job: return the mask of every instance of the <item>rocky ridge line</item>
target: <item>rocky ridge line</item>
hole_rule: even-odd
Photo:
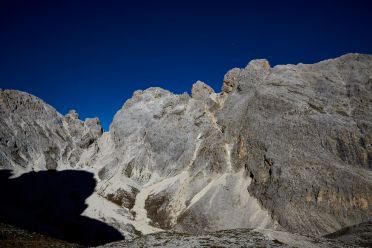
[[[54,169],[77,168],[94,172],[98,181],[96,193],[89,198],[86,215],[103,220],[121,230],[128,240],[136,237],[139,231],[146,233],[162,230],[199,233],[237,228],[267,228],[314,235],[322,235],[368,220],[372,214],[372,55],[348,54],[338,58],[323,61],[315,64],[281,65],[272,68],[266,60],[253,60],[244,68],[234,68],[225,75],[221,93],[216,93],[207,85],[199,81],[193,85],[191,97],[187,94],[176,95],[161,88],[152,88],[142,91],[136,91],[133,95],[116,114],[108,132],[102,134],[98,119],[79,121],[74,111],[64,117],[39,99],[26,93],[5,90],[0,92],[0,145],[0,159],[2,168],[11,168],[19,173],[34,169]]]

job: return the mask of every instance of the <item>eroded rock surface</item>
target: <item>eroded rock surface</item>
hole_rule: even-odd
[[[159,232],[159,233],[146,235],[132,241],[120,241],[101,246],[107,248],[128,248],[151,247],[180,247],[184,248],[193,247],[197,248],[206,247],[242,247],[246,248],[255,247],[291,247],[314,248],[335,248],[346,247],[344,248],[360,247],[355,245],[345,243],[341,241],[307,236],[278,231],[266,230],[235,229],[231,230],[224,230],[198,235],[193,235],[185,233]]]
[[[62,116],[52,107],[36,97],[26,93],[14,90],[0,90],[0,169],[11,169],[17,174],[32,170],[39,170],[63,168],[83,167],[87,166],[81,159],[83,153],[95,153],[96,142],[103,132],[98,118],[81,121],[75,111],[69,112],[66,116]]]
[[[98,181],[96,192],[88,201],[89,206],[85,213],[108,223],[121,230],[129,240],[141,234],[167,230],[194,233],[240,228],[262,228],[301,233],[308,235],[323,235],[351,225],[365,221],[372,216],[372,55],[348,54],[341,57],[324,61],[311,65],[279,65],[272,68],[267,60],[253,60],[244,68],[234,68],[225,75],[220,93],[216,93],[207,85],[200,81],[193,85],[191,97],[187,93],[176,95],[159,87],[136,91],[116,114],[108,132],[102,134],[98,119],[79,120],[75,111],[63,116],[34,96],[16,91],[1,91],[0,114],[1,167],[20,171],[31,169],[62,169],[69,167],[89,170],[95,173]]]
[[[193,96],[183,95],[174,95],[167,91],[155,88],[137,92],[116,115],[110,130],[115,142],[115,149],[120,152],[117,165],[125,176],[140,183],[145,189],[149,185],[159,184],[148,195],[145,206],[153,225],[159,228],[193,232],[243,227],[279,228],[309,234],[324,234],[367,219],[372,213],[371,135],[372,91],[372,58],[368,55],[349,54],[336,59],[324,61],[313,65],[290,65],[271,67],[266,60],[251,61],[245,69],[232,69],[225,77],[221,93],[216,94],[200,81],[193,86]]]

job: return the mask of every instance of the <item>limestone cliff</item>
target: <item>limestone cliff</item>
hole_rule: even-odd
[[[36,97],[26,93],[14,90],[0,90],[0,168],[5,169],[11,169],[17,174],[32,170],[58,169],[65,168],[84,167],[87,165],[79,163],[82,154],[88,152],[95,153],[94,149],[97,139],[102,135],[102,129],[98,118],[81,121],[75,111],[70,111],[66,116],[62,116],[52,107]]]
[[[186,232],[199,232],[239,228],[266,228],[317,235],[333,232],[341,228],[368,220],[372,215],[372,55],[348,54],[341,57],[324,61],[314,64],[282,65],[271,67],[267,60],[253,60],[244,68],[234,68],[225,75],[221,91],[217,93],[207,85],[199,81],[193,85],[191,96],[186,93],[177,96],[164,89],[156,88],[136,91],[116,114],[108,132],[102,134],[98,119],[79,120],[75,112],[63,116],[37,98],[26,93],[5,90],[0,92],[0,157],[1,167],[21,172],[33,169],[54,169],[77,168],[95,172],[98,182],[96,193],[88,201],[87,215],[103,220],[122,230],[127,237],[132,238],[140,232],[145,234],[165,230],[174,230]]]

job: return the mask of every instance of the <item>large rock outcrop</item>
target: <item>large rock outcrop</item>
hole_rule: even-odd
[[[366,219],[372,214],[371,140],[372,86],[372,56],[349,54],[336,59],[324,61],[313,65],[291,65],[269,68],[267,61],[252,61],[244,70],[233,70],[234,79],[231,84],[236,88],[226,101],[223,109],[218,115],[220,122],[226,129],[226,134],[236,139],[233,165],[247,168],[253,181],[248,189],[279,224],[288,230],[316,234],[323,234]]]
[[[87,152],[94,153],[94,147],[97,140],[102,135],[102,129],[98,118],[81,121],[75,111],[70,111],[66,116],[62,116],[52,107],[36,97],[26,93],[14,90],[0,90],[0,169],[12,169],[16,174],[26,172],[32,170],[42,170],[49,169],[82,167],[87,165],[79,163],[83,153]]]
[[[20,170],[25,167],[38,169],[77,167],[95,172],[99,182],[95,194],[88,202],[89,206],[86,214],[106,221],[121,230],[128,237],[165,230],[174,230],[186,232],[199,232],[238,228],[268,228],[315,235],[321,235],[335,231],[343,227],[365,221],[372,216],[372,55],[348,54],[341,57],[324,61],[311,65],[281,65],[271,68],[267,60],[253,60],[244,68],[231,69],[225,76],[221,92],[217,93],[203,82],[198,81],[192,88],[192,97],[185,93],[178,96],[158,87],[136,92],[116,114],[108,132],[101,135],[100,123],[95,119],[81,122],[73,111],[64,117],[35,97],[15,91],[1,91],[1,147],[0,154],[2,167]]]

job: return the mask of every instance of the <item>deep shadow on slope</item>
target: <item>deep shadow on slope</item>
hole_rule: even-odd
[[[345,242],[345,243],[358,245],[362,247],[372,247],[372,217],[370,220],[351,226],[346,227],[339,230],[333,233],[328,234],[323,237],[325,237],[331,239],[336,239]]]
[[[93,193],[96,185],[96,181],[91,173],[80,171],[52,171],[32,172],[24,174],[17,178],[10,179],[11,172],[3,169],[0,173],[0,187],[1,193],[0,216],[0,222],[6,223],[63,240],[84,245],[95,246],[123,239],[123,236],[114,228],[104,223],[81,215],[86,208],[85,199]]]
[[[84,248],[85,246],[64,241],[52,238],[48,236],[22,229],[8,224],[0,223],[0,247],[3,248],[52,248],[50,247],[57,248]]]

